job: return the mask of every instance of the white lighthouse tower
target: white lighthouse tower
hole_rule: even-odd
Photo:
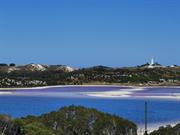
[[[150,65],[152,65],[153,67],[154,63],[154,58],[152,57]]]
[[[154,68],[154,58],[152,57],[149,65],[148,68]]]

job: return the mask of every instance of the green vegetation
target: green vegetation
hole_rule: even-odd
[[[177,125],[173,127],[169,125],[165,127],[160,127],[158,130],[154,131],[148,135],[180,135],[180,124],[177,124]]]
[[[12,119],[7,116],[0,116],[0,131],[2,135],[137,135],[137,128],[135,124],[127,120],[114,116],[100,112],[94,109],[90,109],[82,107],[70,106],[69,107],[65,107],[60,109],[60,110],[45,114],[38,117],[32,116],[28,116],[24,118],[16,119]]]
[[[4,66],[0,66],[0,87],[30,87],[34,86],[55,85],[70,85],[93,84],[112,84],[135,85],[143,85],[141,86],[148,85],[180,85],[180,67],[160,67],[151,69],[143,67],[121,68],[111,68],[102,66],[98,66],[90,68],[86,68],[75,70],[69,73],[65,67],[59,69],[59,66],[50,66],[45,68],[45,70],[41,71],[36,70],[32,71],[33,70],[28,70],[29,67],[12,67],[12,65],[9,67],[2,65]],[[13,71],[9,72],[7,72],[8,67],[9,68]]]

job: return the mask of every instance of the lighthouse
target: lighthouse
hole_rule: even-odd
[[[152,67],[154,64],[154,58],[152,57],[150,64]]]
[[[154,58],[152,57],[149,65],[148,68],[154,68]]]

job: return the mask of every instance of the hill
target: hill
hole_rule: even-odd
[[[12,119],[7,116],[0,116],[0,133],[4,135],[137,135],[137,128],[135,124],[127,120],[114,116],[100,112],[94,109],[90,109],[79,106],[80,107],[74,106],[68,106],[70,107],[65,107],[60,109],[60,110],[45,114],[42,115],[38,117],[32,116],[28,116],[24,118],[18,119]]]
[[[46,65],[34,64],[30,64],[23,66],[19,66],[3,64],[0,64],[0,87],[31,87],[35,86],[56,85],[70,85],[93,84],[103,84],[136,85],[142,86],[171,85],[180,85],[180,66],[168,67],[162,67],[148,68],[145,66],[131,67],[119,68],[115,68],[103,66],[98,66],[87,68],[75,69],[68,66],[60,65]]]
[[[173,127],[169,125],[165,127],[160,127],[158,130],[154,131],[148,135],[180,135],[180,124],[178,124]]]

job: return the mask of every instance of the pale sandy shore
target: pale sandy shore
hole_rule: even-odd
[[[96,87],[100,86],[98,87],[120,87],[135,88],[139,88],[143,89],[148,88],[180,88],[180,86],[140,86],[128,85],[130,86],[124,85],[51,85],[53,86],[49,86],[33,87],[24,87],[20,88],[22,87],[12,88],[0,88],[0,90],[18,90],[16,89],[20,90],[23,89],[21,90],[28,89],[44,89],[51,88],[66,87],[94,87],[92,86]]]
[[[92,86],[96,87],[100,86],[98,87],[135,87],[133,86],[125,86],[111,85],[54,85],[52,86],[47,86],[35,87],[31,87],[17,88],[0,88],[0,90],[20,90],[33,89],[31,90],[42,89],[52,88],[65,87],[94,87]]]
[[[84,92],[84,94],[88,96],[99,97],[110,98],[125,97],[131,97],[131,94],[136,91],[142,91],[145,89],[143,88],[131,88],[129,89],[123,89],[111,91],[107,91],[103,92],[105,91],[101,92]]]
[[[0,95],[7,95],[12,94],[12,92],[0,92]]]
[[[134,93],[133,92],[127,91],[121,91],[123,92],[117,91],[111,91],[109,92],[98,92],[86,93],[87,96],[95,97],[104,98],[120,98],[127,97],[140,98],[138,99],[142,98],[145,99],[143,98],[152,99],[171,99],[180,100],[180,93],[175,93],[174,95],[162,96],[155,96],[157,95],[151,96],[140,96],[132,95],[134,96],[130,95]]]
[[[85,95],[94,97],[105,98],[119,98],[123,97],[121,98],[125,97],[140,98],[158,99],[171,99],[180,100],[180,93],[175,93],[164,96],[157,96],[155,92],[153,96],[151,95],[152,96],[145,95],[147,96],[140,96],[132,95],[134,92],[141,91],[145,90],[145,88],[134,88],[132,89],[124,89],[112,91],[98,92],[84,92]]]

